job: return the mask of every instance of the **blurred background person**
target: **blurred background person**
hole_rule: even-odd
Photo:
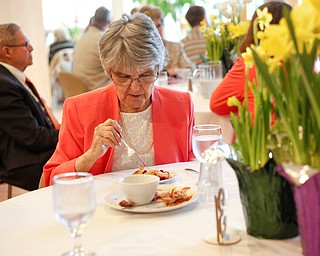
[[[92,16],[89,20],[89,22],[85,29],[84,29],[83,33],[86,33],[88,30],[90,26],[94,25],[94,16]]]
[[[33,48],[28,39],[19,26],[13,23],[0,25],[0,142],[0,179],[9,184],[28,190],[34,190],[38,188],[43,166],[51,156],[56,146],[58,139],[58,134],[59,124],[50,111],[32,83],[26,77],[24,72],[27,67],[33,64],[32,52]]]
[[[85,81],[85,83],[89,85],[89,91],[106,85],[110,79],[110,78],[105,75],[103,68],[101,64],[99,56],[98,43],[99,41],[111,22],[111,12],[106,8],[102,6],[97,9],[91,24],[83,35],[76,44],[74,51],[73,68],[72,72],[79,77]]]
[[[122,19],[113,22],[99,43],[101,61],[106,73],[112,77],[112,83],[102,88],[69,98],[64,102],[63,121],[58,145],[55,152],[44,168],[45,184],[50,185],[55,174],[66,172],[81,171],[89,172],[95,175],[113,171],[138,168],[137,163],[131,160],[128,154],[128,149],[120,140],[120,132],[127,144],[138,153],[147,166],[169,163],[190,161],[194,159],[191,141],[194,122],[194,110],[191,95],[187,92],[176,91],[165,87],[154,85],[159,73],[166,63],[167,53],[161,38],[153,21],[145,15],[138,12],[132,16],[123,15]]]
[[[75,45],[75,43],[72,39],[70,34],[67,29],[63,28],[59,28],[59,29],[54,30],[53,34],[54,36],[54,41],[49,47],[49,63],[50,63],[54,55],[60,51],[64,49],[73,49]]]
[[[49,47],[49,66],[51,87],[52,97],[52,105],[53,109],[57,108],[59,104],[62,104],[65,99],[63,89],[59,80],[59,75],[61,71],[71,72],[72,68],[73,59],[75,42],[73,41],[69,32],[66,28],[61,28],[54,30],[54,41]]]
[[[187,12],[185,17],[189,24],[192,29],[187,33],[186,37],[181,41],[184,46],[185,51],[188,57],[193,63],[197,64],[201,64],[205,58],[206,48],[206,40],[203,36],[203,34],[200,30],[200,25],[201,21],[205,20],[206,16],[205,9],[200,6],[191,6]]]
[[[168,65],[164,68],[170,76],[175,76],[176,74],[175,68],[193,68],[194,66],[193,64],[187,56],[181,43],[174,42],[168,41],[163,38],[163,24],[164,26],[163,19],[164,19],[162,10],[160,8],[149,5],[137,9],[139,13],[144,13],[152,19],[156,26],[165,46],[168,52],[169,56]]]

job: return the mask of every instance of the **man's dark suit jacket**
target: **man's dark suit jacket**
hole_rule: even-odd
[[[29,190],[36,189],[35,185],[39,183],[39,178],[33,182],[30,177],[40,177],[42,172],[42,165],[49,159],[55,148],[58,140],[58,132],[52,126],[45,113],[37,102],[25,88],[4,66],[0,65],[0,158],[0,179],[6,182]],[[36,174],[30,172],[34,171]],[[16,175],[14,172],[17,170]]]

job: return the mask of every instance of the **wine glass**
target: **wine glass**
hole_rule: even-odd
[[[80,241],[82,228],[88,221],[95,211],[96,205],[96,199],[95,190],[93,184],[93,178],[92,174],[83,172],[73,172],[71,173],[65,173],[54,176],[53,181],[53,206],[56,219],[70,230],[71,236],[74,240],[74,250],[62,254],[65,256],[94,256],[95,252],[86,251],[81,245]]]
[[[221,159],[220,152],[224,152],[224,144],[222,141],[222,137],[221,126],[216,124],[205,124],[201,125],[197,125],[193,127],[192,143],[194,155],[201,162],[198,183],[198,188],[199,200],[208,203],[215,203],[216,221],[216,234],[211,233],[205,236],[204,240],[209,243],[223,245],[229,245],[237,243],[241,240],[237,230],[227,229],[227,217],[225,214],[225,201],[227,198],[226,191],[223,187],[223,183]]]
[[[205,162],[205,160],[201,155],[212,145],[216,142],[221,141],[222,139],[221,125],[215,124],[203,124],[201,125],[197,125],[193,127],[192,143],[193,151],[193,152],[197,159],[201,162]]]
[[[194,154],[199,161],[201,162],[198,183],[198,190],[199,200],[205,202],[214,202],[214,197],[217,193],[218,190],[221,185],[222,177],[221,169],[216,170],[218,166],[208,163],[205,158],[205,151],[211,147],[214,143],[222,141],[222,137],[221,126],[217,124],[203,124],[201,125],[197,125],[193,127],[192,144]]]

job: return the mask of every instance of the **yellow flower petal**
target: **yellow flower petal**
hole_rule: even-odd
[[[304,3],[308,3],[312,4],[315,9],[317,9],[317,12],[320,12],[320,1],[318,0],[304,0],[303,4]]]

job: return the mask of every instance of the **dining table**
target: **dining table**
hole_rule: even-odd
[[[101,256],[127,256],[131,255],[144,256],[204,256],[211,255],[229,256],[233,255],[242,256],[254,255],[265,256],[283,255],[290,256],[302,255],[302,249],[299,236],[291,239],[278,240],[262,239],[250,236],[246,232],[246,227],[240,199],[238,183],[235,173],[225,160],[222,160],[223,187],[227,193],[227,199],[224,206],[228,229],[241,237],[241,242],[231,245],[214,245],[203,240],[206,235],[216,233],[215,205],[211,202],[204,202],[197,199],[197,184],[199,173],[200,163],[195,161],[154,166],[147,168],[158,170],[167,170],[174,174],[172,178],[165,183],[159,185],[159,189],[188,186],[194,191],[193,198],[177,207],[172,207],[163,205],[158,208],[145,206],[133,207],[118,207],[117,200],[122,196],[119,183],[120,179],[133,173],[136,169],[112,172],[94,176],[94,186],[96,191],[97,205],[95,212],[83,229],[82,240],[83,246]],[[43,188],[29,192],[0,203],[0,255],[9,256],[57,256],[71,249],[73,245],[69,230],[55,219],[52,200],[53,196],[53,186]],[[119,194],[119,198],[111,196]]]

